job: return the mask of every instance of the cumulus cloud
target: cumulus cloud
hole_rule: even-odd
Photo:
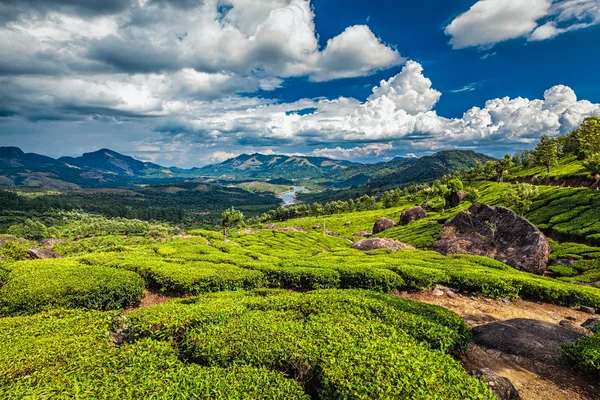
[[[374,143],[363,146],[358,146],[350,148],[334,147],[336,148],[323,148],[312,151],[311,155],[336,159],[355,159],[373,155],[380,156],[385,151],[392,150],[394,147],[392,143]]]
[[[456,49],[471,47],[490,47],[497,43],[511,39],[526,37],[532,41],[547,40],[565,32],[581,29],[600,23],[600,2],[596,0],[478,0],[471,8],[454,19],[445,29],[445,34],[451,37],[450,44]]]

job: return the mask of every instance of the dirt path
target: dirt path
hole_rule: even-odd
[[[509,378],[520,393],[523,400],[600,400],[600,383],[596,377],[581,373],[566,365],[549,365],[524,358],[506,354],[496,350],[486,349],[471,343],[468,353],[461,361],[467,370],[488,368],[497,374]],[[444,307],[462,316],[469,326],[473,327],[495,321],[501,321],[516,318],[525,318],[557,323],[570,317],[575,319],[574,323],[579,325],[588,319],[590,315],[570,308],[535,302],[520,300],[510,302],[500,299],[474,298],[458,294],[435,296],[432,291],[422,291],[420,292],[404,294],[403,297]]]
[[[142,308],[160,304],[172,299],[178,298],[179,297],[170,296],[157,291],[146,289],[145,294],[138,305],[126,309],[124,313],[128,313],[136,310]]]

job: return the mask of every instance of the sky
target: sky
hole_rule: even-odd
[[[470,149],[495,156],[532,147],[542,134],[554,136],[572,131],[588,116],[600,115],[600,0],[423,0],[417,1],[289,0],[0,0],[0,144],[55,157],[107,148],[166,166],[195,167],[247,153],[315,155],[364,162],[386,161],[394,157],[421,156],[445,149]]]

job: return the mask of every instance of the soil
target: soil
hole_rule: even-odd
[[[595,400],[600,399],[600,384],[597,377],[577,371],[568,365],[549,365],[521,357],[506,354],[497,350],[487,349],[471,343],[467,354],[460,359],[467,371],[483,368],[488,368],[497,374],[509,378],[520,393],[523,400]],[[451,298],[445,293],[441,296],[434,295],[432,291],[421,291],[402,295],[406,298],[444,307],[462,316],[468,325],[472,327],[496,321],[502,321],[517,318],[526,318],[555,323],[569,318],[575,318],[574,323],[579,325],[589,318],[589,314],[570,308],[523,300],[510,301],[503,299],[473,298],[459,294],[453,294]]]
[[[131,312],[141,308],[147,307],[160,304],[172,299],[177,298],[173,296],[153,290],[149,289],[145,289],[145,295],[142,299],[138,305],[129,308],[125,310],[125,313]]]

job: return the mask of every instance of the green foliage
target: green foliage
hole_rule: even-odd
[[[536,165],[544,166],[550,173],[550,168],[558,163],[558,154],[559,156],[558,142],[554,139],[549,138],[547,135],[543,135],[540,141],[535,150],[534,157]]]
[[[547,269],[555,274],[560,277],[572,277],[578,275],[578,271],[573,268],[568,266],[559,265],[555,266],[552,266]]]
[[[14,263],[10,266],[10,271],[0,292],[0,310],[1,314],[16,315],[31,314],[49,308],[80,308],[101,310],[118,309],[137,304],[143,295],[144,282],[136,273],[103,267],[93,267],[82,265],[73,260],[63,259],[50,259],[48,260],[24,261]]]
[[[27,247],[17,241],[6,241],[0,249],[0,255],[6,259],[10,261],[14,261],[23,260],[28,258]]]
[[[583,166],[592,174],[600,174],[600,152],[596,152],[598,153],[592,153],[587,156],[583,162]]]
[[[573,133],[573,135],[577,144],[577,154],[582,158],[589,156],[595,153],[600,153],[600,117],[587,117],[580,127]]]
[[[584,337],[572,344],[567,344],[562,347],[562,355],[570,362],[581,369],[593,373],[600,374],[600,333],[596,333],[596,335],[591,337]]]
[[[228,229],[233,228],[239,225],[243,225],[244,221],[244,216],[242,212],[235,209],[233,206],[229,209],[225,210],[222,214],[222,218],[221,218],[223,230],[225,235],[227,235]]]
[[[518,214],[522,216],[530,210],[534,199],[539,196],[539,191],[537,187],[533,185],[525,183],[518,183],[520,184],[513,185],[503,193],[502,200],[507,206],[514,209]]]
[[[448,181],[446,185],[447,185],[448,189],[451,193],[455,193],[459,191],[463,190],[463,184],[461,180],[457,178]]]
[[[23,224],[13,225],[8,229],[7,233],[16,236],[28,239],[35,240],[40,240],[47,237],[47,227],[43,224],[37,220],[27,219]]]

